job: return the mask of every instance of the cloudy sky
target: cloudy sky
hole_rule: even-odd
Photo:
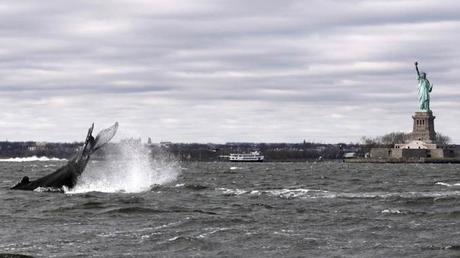
[[[320,142],[358,142],[362,136],[375,136],[394,131],[411,131],[413,114],[418,108],[416,75],[413,64],[416,59],[434,86],[431,107],[436,116],[436,130],[451,137],[454,142],[460,143],[460,0],[402,0],[350,1],[328,0],[297,1],[285,0],[112,0],[108,1],[78,0],[70,1],[54,0],[0,1],[0,134],[1,140],[82,141],[89,123],[96,122],[96,131],[118,120],[124,136],[151,137],[153,141],[204,142],[252,141],[257,142],[300,142],[304,140]]]

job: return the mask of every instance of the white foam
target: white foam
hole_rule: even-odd
[[[94,163],[90,163],[85,171],[79,179],[75,187],[66,193],[81,193],[94,191],[101,192],[141,192],[150,190],[152,186],[165,184],[175,180],[179,174],[180,168],[176,162],[159,155],[154,159],[148,148],[142,144],[134,143],[126,143],[120,149],[121,153],[121,157],[108,158],[108,160]]]
[[[33,190],[36,192],[62,192],[65,191],[61,188],[49,187],[37,187],[37,188]]]
[[[277,189],[279,190],[274,190],[264,191],[265,193],[269,193],[269,194],[285,198],[297,197],[304,196],[310,192],[310,190],[308,189]]]
[[[460,183],[456,183],[452,184],[441,182],[437,182],[434,184],[439,185],[441,185],[449,187],[458,186],[460,186]]]
[[[291,198],[332,198],[336,196],[336,195],[327,191],[310,189],[296,188],[298,189],[278,189],[263,191],[261,192],[263,193],[282,198],[290,199]]]
[[[68,161],[65,159],[61,159],[53,157],[51,158],[44,156],[39,157],[35,156],[31,156],[29,157],[19,157],[3,159],[0,159],[0,162],[24,162],[45,161]]]
[[[364,199],[371,198],[369,199],[378,198],[402,198],[406,199],[419,198],[438,198],[454,196],[460,196],[460,191],[433,191],[431,192],[378,192],[356,193],[337,193],[337,197],[346,198],[360,198]]]
[[[168,241],[174,241],[178,239],[180,237],[178,236],[170,238],[169,237]]]
[[[217,190],[221,191],[223,194],[230,195],[242,195],[246,194],[251,195],[255,195],[257,196],[265,194],[266,195],[275,196],[281,198],[319,198],[317,197],[328,198],[335,197],[335,194],[331,195],[331,193],[327,191],[308,189],[304,189],[300,188],[296,189],[282,189],[260,190],[229,189],[227,188],[218,188]]]
[[[396,209],[384,209],[386,210],[382,210],[381,213],[386,214],[401,214],[401,211]]]
[[[223,192],[223,194],[228,195],[240,195],[249,193],[248,191],[240,189],[233,189],[223,188],[219,188],[217,189]]]
[[[447,183],[441,182],[437,182],[434,184],[439,185],[441,185],[451,187],[452,185]]]
[[[453,196],[460,196],[460,191],[445,191],[423,192],[363,192],[359,193],[345,192],[332,192],[323,190],[307,189],[300,188],[294,189],[281,189],[259,190],[254,189],[250,190],[238,189],[218,188],[216,189],[227,195],[266,195],[285,199],[298,198],[306,199],[327,198],[344,198],[355,199],[353,198],[362,199],[387,198],[420,198],[418,197],[427,198],[439,198]]]
[[[205,229],[210,231],[201,234],[197,236],[197,238],[202,239],[202,238],[206,238],[211,235],[218,232],[227,230],[230,228],[212,228],[208,229]]]

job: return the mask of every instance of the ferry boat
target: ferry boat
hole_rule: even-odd
[[[233,153],[228,156],[230,162],[263,162],[264,160],[264,156],[259,153],[261,152],[255,151],[254,152],[248,153]]]

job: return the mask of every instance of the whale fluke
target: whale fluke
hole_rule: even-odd
[[[117,121],[114,125],[99,132],[97,136],[96,136],[94,149],[95,151],[99,149],[109,142],[115,135],[117,131],[118,127],[118,123]]]
[[[92,135],[94,127],[94,122],[88,130],[87,136],[84,145],[72,159],[64,166],[52,173],[36,180],[32,181],[26,176],[16,185],[11,188],[17,190],[33,190],[39,187],[44,187],[61,188],[65,186],[72,189],[76,184],[79,177],[85,169],[88,162],[92,154],[110,141],[116,134],[118,127],[118,121],[114,125],[99,132],[95,139]]]

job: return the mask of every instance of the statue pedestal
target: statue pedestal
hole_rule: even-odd
[[[370,158],[371,162],[399,162],[403,163],[410,162],[419,162],[423,163],[428,162],[451,162],[455,161],[460,163],[460,150],[454,147],[446,146],[437,146],[436,141],[436,134],[434,128],[434,117],[432,111],[426,112],[417,112],[412,116],[413,120],[413,130],[407,142],[402,144],[397,144],[392,148],[372,148],[370,151]]]
[[[411,140],[414,141],[422,141],[428,143],[434,143],[436,138],[436,134],[434,128],[434,123],[435,115],[434,117],[432,111],[428,111],[426,112],[416,112],[414,116],[412,116],[413,120],[413,131],[411,134]]]

